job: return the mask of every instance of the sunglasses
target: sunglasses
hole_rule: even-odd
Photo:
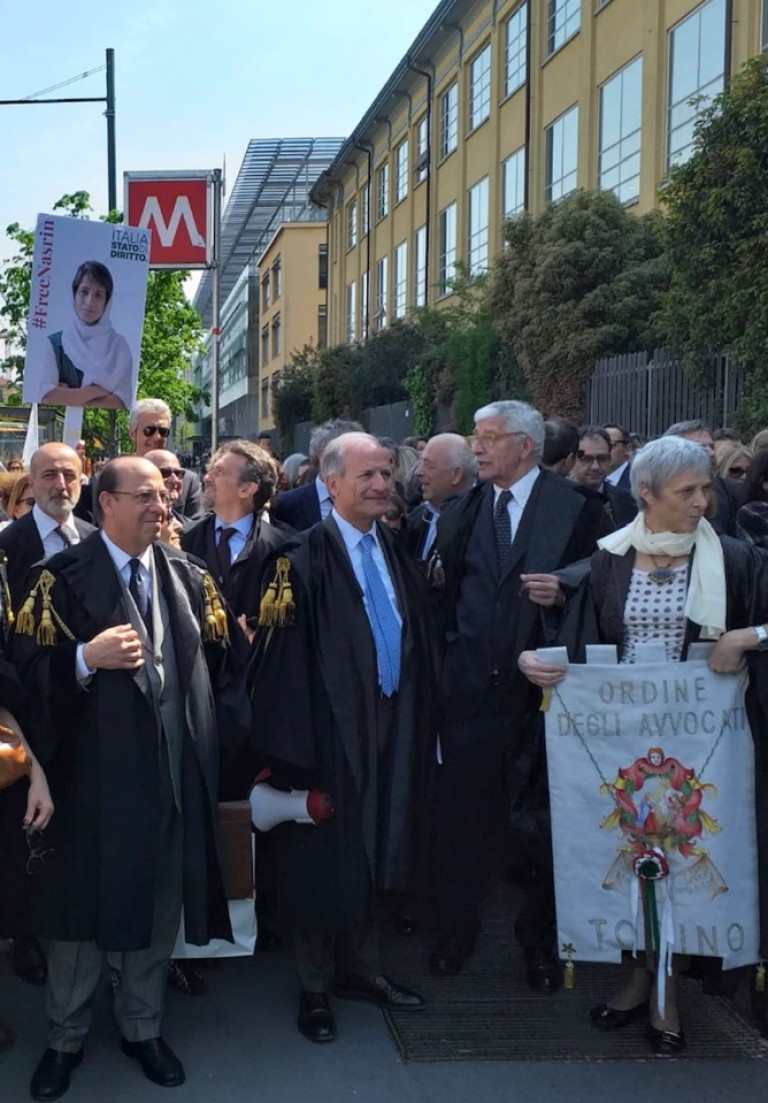
[[[183,468],[165,467],[160,467],[158,468],[164,480],[165,479],[173,477],[179,479],[183,478]]]
[[[165,439],[169,437],[170,433],[170,428],[166,426],[159,426],[150,425],[143,427],[142,431],[145,438],[148,438],[154,435],[158,435]]]
[[[736,480],[744,478],[748,473],[749,469],[750,468],[738,465],[730,466],[727,473],[729,477]]]

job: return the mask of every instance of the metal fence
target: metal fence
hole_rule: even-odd
[[[399,443],[404,438],[413,434],[413,415],[410,401],[407,400],[395,403],[366,409],[361,422],[367,431],[378,437],[390,437]],[[310,434],[315,423],[309,421],[298,423],[294,428],[291,451],[307,454]]]
[[[744,393],[746,379],[744,371],[732,366],[726,353],[712,354],[708,364],[704,383],[694,383],[684,368],[680,355],[665,349],[659,349],[650,354],[643,352],[610,357],[597,361],[586,393],[584,409],[585,422],[591,424],[619,423],[629,431],[652,437],[662,434],[668,426],[678,421],[700,419],[715,428],[726,425]]]

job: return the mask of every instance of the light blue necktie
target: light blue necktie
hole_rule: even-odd
[[[380,685],[382,692],[385,696],[391,696],[399,688],[400,666],[400,626],[376,564],[373,558],[374,537],[369,533],[364,536],[361,541],[362,561],[369,618],[376,648]]]

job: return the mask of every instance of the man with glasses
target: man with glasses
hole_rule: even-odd
[[[490,860],[503,836],[507,808],[517,813],[516,849],[527,856],[527,900],[516,922],[516,934],[525,952],[526,978],[532,987],[549,993],[560,985],[560,972],[555,953],[555,921],[544,744],[538,711],[539,698],[516,670],[519,653],[542,643],[540,608],[560,602],[558,581],[551,573],[593,553],[598,538],[610,530],[601,500],[578,493],[567,481],[540,467],[545,435],[543,417],[526,403],[501,400],[477,410],[471,446],[478,467],[478,485],[442,512],[437,523],[437,543],[445,577],[443,609],[445,646],[440,685],[443,721],[439,732],[443,760],[438,770],[436,875],[438,943],[429,962],[433,973],[456,974],[473,950],[479,930],[478,910],[490,877]]]
[[[629,434],[625,428],[617,424],[607,424],[602,427],[608,435],[611,445],[611,453],[609,469],[606,479],[609,483],[626,491],[630,492],[630,468],[632,456],[632,447]]]
[[[231,934],[216,837],[219,746],[214,701],[232,691],[226,626],[211,578],[184,554],[158,542],[169,499],[159,470],[143,458],[123,457],[108,463],[98,483],[102,531],[56,556],[30,578],[34,586],[17,620],[13,659],[38,703],[33,746],[49,773],[58,814],[47,836],[52,849],[37,877],[39,932],[50,940],[46,1007],[51,1023],[47,1047],[32,1078],[31,1093],[36,1100],[55,1100],[68,1089],[71,1071],[80,1064],[108,951],[122,955],[122,977],[113,1002],[124,1053],[137,1060],[147,1078],[165,1087],[184,1082],[183,1066],[160,1036],[168,965],[183,908],[185,941],[200,945]]]
[[[605,506],[613,528],[618,529],[631,522],[637,514],[637,507],[630,493],[608,482],[607,477],[611,461],[611,440],[606,430],[596,426],[587,426],[580,429],[578,447],[571,477],[585,492],[592,492],[599,495]]]
[[[137,455],[144,456],[150,451],[165,448],[169,440],[171,429],[171,408],[162,400],[154,398],[146,398],[136,401],[130,412],[129,434],[135,445]],[[183,482],[179,496],[177,512],[189,519],[196,520],[203,516],[202,487],[198,474],[184,468]]]

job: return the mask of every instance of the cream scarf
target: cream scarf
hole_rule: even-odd
[[[687,556],[695,549],[685,607],[685,617],[702,628],[702,639],[716,639],[725,632],[726,616],[726,594],[724,556],[721,543],[710,523],[703,517],[693,533],[675,533],[671,532],[653,533],[646,527],[642,510],[632,523],[598,541],[598,546],[612,554],[624,556],[632,547],[638,552],[652,556],[666,556],[672,558]]]

